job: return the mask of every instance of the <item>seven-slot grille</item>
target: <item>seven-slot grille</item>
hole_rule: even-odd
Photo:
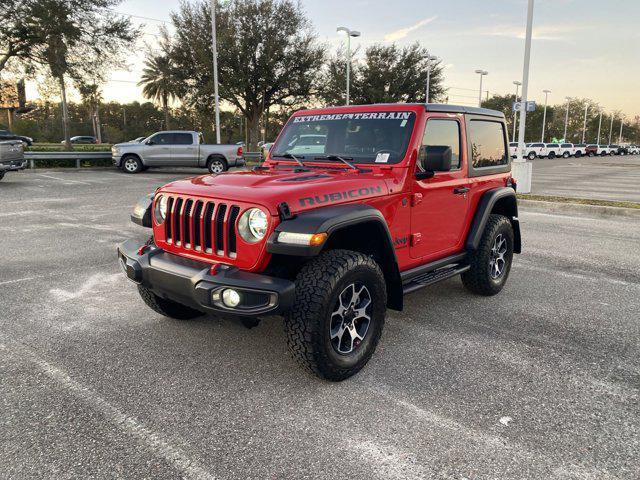
[[[197,200],[179,197],[169,197],[165,222],[165,238],[168,243],[185,250],[235,258],[236,254],[236,233],[235,224],[241,207],[220,202]]]

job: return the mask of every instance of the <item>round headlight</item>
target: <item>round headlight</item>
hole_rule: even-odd
[[[156,200],[154,212],[154,216],[156,223],[160,224],[164,221],[166,217],[167,209],[168,197],[162,196],[157,197]]]
[[[249,243],[255,243],[263,239],[267,232],[268,222],[267,214],[258,208],[253,208],[244,212],[241,216],[238,222],[238,231],[243,240]]]

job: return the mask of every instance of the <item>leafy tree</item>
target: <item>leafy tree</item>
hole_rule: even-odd
[[[352,103],[360,104],[396,102],[425,102],[426,95],[428,50],[417,43],[401,48],[396,45],[374,45],[367,48],[363,60],[352,64],[350,95]],[[344,105],[346,85],[346,60],[344,52],[341,48],[336,55],[330,59],[325,70],[323,86],[320,96],[328,105]],[[444,95],[443,78],[441,62],[439,61],[431,64],[429,96],[431,102],[442,100]]]
[[[2,59],[19,58],[25,69],[44,68],[57,80],[61,91],[65,141],[69,148],[69,119],[67,103],[65,78],[81,78],[89,73],[96,77],[96,66],[101,66],[104,72],[110,67],[119,63],[122,56],[138,36],[139,30],[133,27],[130,20],[113,13],[112,8],[120,4],[121,0],[26,0],[20,2],[8,1],[16,4],[18,16],[13,12],[9,14],[8,28],[3,27],[0,37],[3,46]]]
[[[216,15],[220,98],[240,111],[247,121],[249,144],[254,148],[260,137],[260,120],[264,112],[274,106],[291,107],[305,101],[316,91],[325,54],[324,46],[317,44],[316,37],[300,5],[292,0],[231,0],[225,3],[217,2]],[[214,102],[210,1],[197,0],[190,3],[183,3],[172,18],[175,29],[172,54],[183,90],[181,96],[183,101],[200,112],[212,112]]]
[[[144,66],[142,77],[138,85],[143,87],[143,94],[146,98],[161,102],[165,118],[165,129],[169,130],[170,120],[169,101],[178,98],[180,91],[180,86],[176,69],[171,56],[171,45],[167,31],[163,29],[161,32],[161,38],[160,42],[161,48],[161,52],[149,52]]]

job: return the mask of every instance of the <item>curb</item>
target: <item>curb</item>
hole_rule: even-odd
[[[581,204],[532,200],[519,199],[518,204],[525,212],[529,211],[547,213],[572,214],[601,217],[619,217],[636,218],[640,219],[640,209]]]

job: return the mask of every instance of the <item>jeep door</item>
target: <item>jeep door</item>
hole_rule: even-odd
[[[171,153],[172,133],[165,132],[163,133],[158,133],[149,138],[144,148],[143,159],[146,166],[161,166],[170,164],[171,160]]]
[[[465,151],[464,133],[465,129],[462,115],[434,114],[427,119],[421,146],[430,147],[438,147],[445,146],[451,149],[452,156],[451,171],[434,172],[433,177],[423,180],[414,179],[411,203],[411,221],[410,254],[413,259],[425,257],[425,261],[451,254],[462,249],[469,205],[469,180],[466,172],[467,168],[465,156],[460,153]],[[422,169],[418,160],[417,171]]]
[[[199,147],[194,134],[189,132],[175,132],[172,134],[171,155],[171,164],[177,166],[198,167]]]

